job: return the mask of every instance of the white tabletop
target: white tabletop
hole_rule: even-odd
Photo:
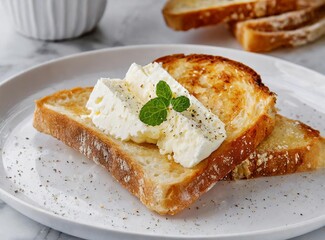
[[[144,44],[167,43],[176,43],[199,44],[227,47],[237,49],[241,48],[224,26],[214,26],[186,32],[176,32],[166,27],[161,14],[161,10],[165,0],[135,0],[131,1],[123,0],[109,0],[104,16],[99,24],[98,28],[90,34],[74,40],[57,42],[46,42],[30,39],[22,36],[16,33],[10,24],[7,16],[0,2],[0,82],[17,73],[45,61],[75,53],[97,49],[119,46]],[[60,239],[79,239],[59,232],[27,218],[10,207],[0,200],[0,239],[34,239],[41,240],[45,239],[49,240]],[[316,42],[296,49],[291,48],[278,50],[267,54],[290,61],[325,74],[325,36]],[[325,233],[325,226],[323,228],[293,239],[296,240],[319,240],[324,239]]]

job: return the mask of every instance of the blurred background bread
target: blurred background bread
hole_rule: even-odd
[[[227,23],[238,41],[246,51],[263,52],[270,51],[277,48],[284,47],[294,47],[303,45],[316,40],[325,34],[325,0],[259,0],[241,1],[237,0],[223,1],[212,0],[208,1],[192,0],[188,1],[178,0],[168,0],[162,11],[166,24],[171,28],[178,31],[185,31],[196,28],[223,23]]]

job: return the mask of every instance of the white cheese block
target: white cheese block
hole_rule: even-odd
[[[179,163],[183,166],[189,168],[194,166],[207,157],[215,150],[219,147],[226,137],[225,127],[218,117],[206,108],[182,86],[175,80],[157,63],[153,63],[143,67],[133,63],[126,75],[125,80],[115,79],[99,79],[92,92],[86,106],[91,112],[90,117],[95,125],[105,133],[110,135],[118,139],[126,141],[131,140],[137,143],[147,142],[157,144],[161,154],[168,154],[172,156],[175,162]],[[180,113],[170,108],[167,115],[167,120],[158,126],[150,126],[140,121],[139,116],[140,110],[145,103],[156,96],[156,85],[161,80],[165,81],[170,87],[175,98],[182,95],[188,97],[190,101],[190,106],[187,110]]]
[[[144,102],[156,97],[156,86],[159,81],[163,80],[169,85],[173,93],[173,97],[177,97],[182,95],[188,97],[191,105],[186,111],[179,113],[173,110],[169,110],[167,121],[163,122],[160,126],[162,133],[161,137],[156,142],[161,154],[172,154],[175,161],[186,167],[193,167],[209,155],[220,146],[226,137],[226,133],[224,124],[219,118],[206,108],[193,96],[157,63],[153,63],[142,67],[136,64],[132,64],[125,78],[128,85],[135,95]]]
[[[91,112],[90,117],[95,125],[97,127],[105,133],[109,134],[118,139],[128,141],[126,140],[131,140],[137,143],[147,142],[152,143],[156,143],[160,136],[160,129],[154,127],[148,126],[139,120],[139,112],[143,104],[140,100],[136,98],[127,85],[126,81],[118,79],[103,79],[99,79],[92,92],[86,106]]]

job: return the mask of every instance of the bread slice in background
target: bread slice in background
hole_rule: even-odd
[[[230,24],[230,28],[244,49],[248,51],[259,52],[265,52],[282,47],[294,47],[303,45],[314,41],[324,35],[325,35],[325,1],[321,1],[318,5],[300,10],[274,16],[242,21]]]
[[[85,105],[93,88],[78,88],[60,91],[37,101],[34,116],[34,127],[41,132],[50,134],[104,167],[127,189],[141,200],[140,201],[150,209],[161,214],[175,214],[187,207],[213,186],[216,182],[224,177],[233,169],[250,155],[264,138],[272,132],[275,122],[275,95],[262,83],[259,75],[248,67],[242,64],[225,58],[206,55],[178,55],[165,56],[158,60],[172,75],[207,107],[217,114],[226,125],[226,129],[228,136],[224,143],[207,158],[193,168],[185,168],[160,153],[156,145],[144,144],[136,144],[132,142],[120,141],[104,134],[94,126],[87,116],[88,112]]]
[[[239,165],[228,175],[226,179],[243,179],[260,177],[265,176],[274,176],[301,172],[312,171],[321,168],[325,168],[325,139],[321,137],[319,132],[303,123],[296,120],[289,119],[277,114],[275,127],[272,133],[262,142],[251,156]]]
[[[197,28],[210,25],[214,25],[223,22],[241,21],[242,20],[274,15],[298,9],[299,7],[299,0],[249,0],[245,1],[237,0],[168,0],[162,11],[166,23],[171,29],[185,31],[193,28]]]

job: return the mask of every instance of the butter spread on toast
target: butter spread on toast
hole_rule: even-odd
[[[157,63],[152,63],[143,67],[136,64],[132,64],[126,75],[125,80],[115,79],[100,79],[96,85],[87,103],[87,107],[91,112],[90,117],[95,125],[104,132],[111,135],[116,138],[124,141],[131,140],[137,143],[141,143],[145,142],[157,144],[161,154],[168,154],[173,157],[174,161],[185,167],[191,168],[206,158],[219,147],[226,137],[225,125],[218,117],[205,107]],[[190,101],[191,105],[186,111],[180,112],[169,110],[166,121],[158,126],[150,126],[140,121],[139,116],[140,108],[149,100],[156,96],[155,88],[160,80],[165,81],[170,87],[174,98],[181,95],[187,97]]]

